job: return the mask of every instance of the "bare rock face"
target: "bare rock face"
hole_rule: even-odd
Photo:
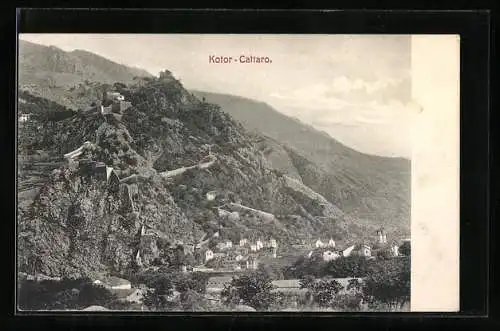
[[[149,179],[136,184],[134,211],[130,212],[129,200],[124,193],[125,186],[121,184],[119,192],[110,191],[107,182],[81,173],[77,170],[64,167],[54,173],[33,204],[31,212],[20,220],[21,231],[30,234],[20,238],[20,269],[29,272],[33,270],[49,275],[75,277],[92,276],[101,271],[125,272],[135,267],[135,257],[139,249],[144,251],[146,265],[159,256],[155,237],[150,237],[148,246],[144,247],[144,239],[140,237],[141,226],[146,225],[164,235],[166,239],[183,238],[190,240],[193,227],[175,203],[159,177]]]

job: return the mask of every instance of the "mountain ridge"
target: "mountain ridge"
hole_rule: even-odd
[[[142,263],[149,265],[163,254],[166,245],[159,240],[145,244],[136,239],[144,221],[171,240],[177,239],[192,242],[195,233],[221,231],[221,237],[237,241],[240,236],[273,236],[285,243],[331,234],[340,244],[344,239],[363,240],[371,238],[376,228],[383,227],[395,237],[409,232],[409,204],[410,166],[408,161],[374,156],[355,151],[309,126],[278,112],[265,103],[237,97],[236,105],[220,94],[215,102],[210,95],[186,90],[168,70],[157,76],[134,77],[134,70],[127,72],[128,82],[86,80],[72,61],[68,62],[64,54],[57,53],[53,63],[55,69],[66,70],[61,80],[60,72],[42,70],[43,80],[33,71],[23,72],[24,77],[37,82],[32,86],[21,85],[19,111],[35,114],[51,113],[51,116],[33,116],[33,120],[24,124],[18,139],[20,153],[27,158],[26,170],[21,166],[21,178],[33,176],[31,160],[41,151],[56,159],[77,148],[85,141],[92,141],[94,145],[84,156],[113,168],[119,178],[138,178],[142,181],[131,188],[121,187],[117,193],[107,192],[107,187],[98,182],[87,183],[75,168],[66,164],[57,164],[32,201],[21,208],[18,222],[24,235],[21,243],[24,269],[33,264],[33,251],[37,255],[45,273],[56,275],[94,272],[109,268],[121,272],[136,267],[137,251],[142,249]],[[277,219],[264,223],[251,215],[242,215],[236,219],[221,217],[205,197],[206,191],[217,191],[221,204],[230,201],[275,214]],[[116,89],[132,106],[119,115],[101,115],[99,105],[103,90]],[[217,155],[217,162],[205,170],[194,166],[210,153]],[[103,251],[84,247],[86,238]],[[25,67],[35,67],[25,55]],[[110,199],[107,207],[99,202],[102,198]],[[47,243],[35,249],[35,240]],[[52,244],[54,233],[58,238],[58,245]],[[65,79],[73,69],[75,78]],[[93,77],[111,76],[101,72]],[[68,263],[69,256],[77,262]],[[62,58],[60,67],[57,61],[58,56]],[[109,240],[117,242],[110,246]]]
[[[358,218],[369,219],[391,224],[397,228],[398,224],[408,232],[410,227],[410,207],[411,161],[401,157],[390,157],[366,154],[344,145],[330,136],[319,131],[310,125],[302,123],[299,119],[291,118],[276,110],[264,102],[256,102],[249,98],[192,90],[194,95],[219,105],[247,128],[268,138],[267,145],[272,145],[276,156],[274,165],[283,171],[292,173],[296,179],[300,177],[305,184],[336,203],[346,212]],[[303,160],[308,160],[305,165]],[[350,196],[351,200],[345,198]]]
[[[304,122],[299,118],[287,115],[277,110],[267,102],[253,99],[249,97],[241,96],[229,93],[212,92],[202,91],[198,89],[189,89],[194,95],[200,98],[206,97],[207,101],[215,100],[217,97],[226,99],[229,101],[243,101],[258,105],[261,105],[268,109],[268,111],[275,113],[279,116],[293,121],[318,133],[318,135],[322,135],[329,140],[332,140],[339,144],[343,145],[345,148],[360,154],[368,156],[375,156],[384,159],[406,162],[411,162],[408,158],[401,156],[389,156],[373,154],[368,153],[359,151],[340,142],[326,132],[316,128],[312,125],[308,123]],[[235,113],[231,112],[234,117]],[[228,108],[229,110],[233,109]],[[236,116],[237,118],[240,116]]]

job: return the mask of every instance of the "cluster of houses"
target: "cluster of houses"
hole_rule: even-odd
[[[235,245],[231,240],[227,240],[217,243],[213,249],[204,249],[204,264],[212,260],[217,259],[223,260],[228,264],[232,264],[236,270],[244,268],[249,269],[257,269],[259,253],[263,254],[267,254],[275,258],[277,257],[277,252],[278,244],[276,239],[272,238],[268,240],[257,239],[256,241],[251,241],[247,238],[243,238]]]
[[[18,120],[20,123],[24,123],[28,121],[30,116],[30,114],[26,113],[21,113],[23,114],[19,114],[18,119]]]
[[[395,240],[389,245],[387,241],[387,236],[384,230],[377,230],[377,241],[380,248],[374,249],[368,244],[356,244],[348,246],[347,248],[341,249],[336,248],[335,240],[331,239],[328,241],[323,241],[318,238],[314,244],[315,250],[311,250],[306,256],[309,258],[316,254],[321,254],[324,261],[331,261],[342,257],[355,256],[353,255],[362,256],[368,258],[375,258],[374,255],[381,250],[383,250],[387,252],[390,257],[400,257],[399,246]],[[409,241],[409,239],[403,239],[402,242]]]

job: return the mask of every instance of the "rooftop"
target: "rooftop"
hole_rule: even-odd
[[[84,309],[81,310],[85,311],[106,311],[110,310],[106,308],[101,306],[93,305],[94,306],[90,306]]]
[[[132,284],[128,280],[113,276],[108,276],[110,277],[99,278],[100,281],[110,286],[131,285],[129,284]]]
[[[286,280],[276,280],[272,282],[273,285],[278,287],[279,288],[300,288],[300,280],[298,279],[288,279]]]
[[[225,284],[229,284],[232,280],[232,276],[215,276],[209,278],[207,284],[207,288],[223,288]]]

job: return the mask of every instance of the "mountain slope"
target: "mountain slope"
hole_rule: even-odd
[[[87,142],[80,158],[101,162],[112,169],[120,182],[107,182],[78,163],[62,161],[50,174],[31,204],[19,213],[19,270],[27,272],[37,271],[52,276],[91,276],[101,272],[125,273],[150,266],[168,253],[168,247],[179,240],[190,243],[219,231],[219,240],[274,236],[284,245],[322,235],[331,236],[337,240],[361,240],[374,232],[374,227],[359,227],[355,220],[346,216],[341,209],[299,182],[289,179],[271,166],[258,147],[258,140],[216,105],[201,102],[184,89],[178,81],[169,74],[163,74],[158,78],[124,87],[119,91],[133,104],[120,115],[102,114],[99,107],[61,117],[37,117],[23,126],[19,141],[20,151],[41,150],[53,157],[61,156],[77,149]],[[238,215],[222,213],[218,210],[235,211],[234,206],[240,206]],[[207,200],[206,193],[216,191],[216,200]],[[252,210],[274,214],[270,218]],[[39,99],[24,97],[39,104]]]
[[[138,76],[153,76],[146,71],[141,69],[132,68],[117,63],[95,54],[82,50],[75,50],[71,52],[66,52],[54,46],[45,46],[21,40],[19,41],[19,84],[39,84],[48,82],[60,86],[71,86],[86,79],[111,84],[117,82],[127,83],[132,81],[133,77]]]
[[[89,85],[88,81],[112,84],[116,82],[129,83],[133,81],[134,77],[151,77],[152,75],[144,70],[131,68],[86,51],[78,50],[66,52],[56,47],[42,45],[20,40],[19,45],[18,77],[19,87],[23,90],[28,90],[34,94],[57,102],[67,107],[75,109],[84,107],[77,102],[70,90],[77,88],[81,85]]]
[[[193,91],[194,95],[220,105],[222,109],[239,121],[248,129],[262,134],[269,138],[261,144],[272,164],[295,178],[299,178],[307,185],[323,195],[331,202],[335,203],[345,212],[357,218],[375,222],[402,234],[410,229],[410,190],[411,176],[410,161],[400,158],[392,158],[363,154],[344,145],[322,132],[316,130],[312,127],[277,111],[265,103],[245,98],[230,95]]]

